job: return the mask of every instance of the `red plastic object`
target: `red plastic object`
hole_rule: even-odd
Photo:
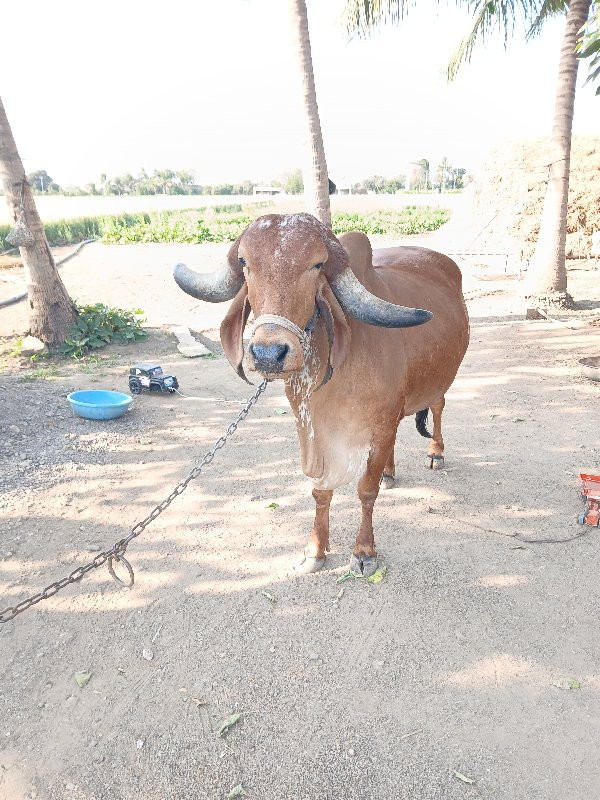
[[[600,475],[596,475],[584,473],[580,473],[580,477],[582,484],[582,497],[586,505],[585,509],[580,515],[578,520],[580,524],[585,524],[593,526],[600,527]]]

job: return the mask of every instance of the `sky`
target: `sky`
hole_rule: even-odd
[[[3,10],[3,74],[0,91],[26,170],[45,169],[61,186],[97,181],[100,175],[166,168],[195,170],[197,183],[207,184],[248,179],[261,182],[302,165],[304,132],[286,0],[142,0],[106,0],[83,3],[79,0],[34,0],[28,3],[10,3]],[[348,39],[341,24],[342,0],[307,0],[317,97],[330,176],[340,185],[378,173],[388,177],[406,173],[407,163],[426,157],[433,165],[445,156],[455,166],[474,172],[491,148],[506,141],[545,135],[551,130],[563,18],[550,21],[539,38],[525,45],[520,27],[505,52],[498,36],[479,49],[450,86],[444,68],[467,26],[468,16],[454,5],[422,0],[399,27],[388,27],[366,39]],[[599,134],[600,102],[589,85],[578,89],[573,132]],[[582,85],[588,68],[581,65],[579,81]]]

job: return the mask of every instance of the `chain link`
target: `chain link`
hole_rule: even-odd
[[[244,420],[268,385],[264,379],[257,388],[253,396],[247,401],[234,422],[229,425],[225,432],[189,473],[186,478],[175,487],[172,492],[153,509],[147,517],[133,526],[129,534],[115,543],[110,549],[97,554],[93,560],[84,565],[75,568],[69,575],[54,582],[36,594],[15,605],[0,611],[0,623],[8,622],[27,609],[57,593],[67,586],[81,580],[84,575],[108,562],[109,572],[115,580],[127,586],[133,585],[134,574],[130,564],[124,556],[129,543],[143,532],[149,524],[167,509],[176,497],[183,493],[191,481],[197,478],[202,472],[204,467],[212,463],[216,453],[225,446],[228,440],[236,431],[240,423]],[[129,575],[129,584],[121,580],[115,573],[113,567],[113,560],[126,565]]]

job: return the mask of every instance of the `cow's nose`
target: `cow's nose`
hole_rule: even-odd
[[[286,344],[262,344],[256,343],[250,345],[249,350],[251,355],[258,370],[264,372],[281,372],[283,367],[283,363],[290,347]]]

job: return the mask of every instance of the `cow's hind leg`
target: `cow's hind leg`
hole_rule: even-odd
[[[445,405],[445,398],[442,396],[439,400],[431,404],[431,408],[433,420],[433,431],[428,450],[429,465],[431,469],[442,469],[444,466],[444,445],[441,426],[442,413]]]
[[[382,446],[373,446],[367,464],[366,472],[359,481],[357,489],[362,508],[362,518],[351,559],[350,566],[352,571],[361,573],[367,578],[377,570],[377,553],[375,547],[372,520],[373,508],[379,492],[380,482],[385,465],[389,462],[390,452],[393,448],[396,430],[394,430],[393,436],[386,439]]]
[[[394,440],[389,451],[383,471],[383,474],[381,478],[381,488],[385,490],[393,488],[396,484],[395,475],[395,435]]]
[[[316,572],[324,566],[326,554],[329,549],[329,509],[334,490],[325,490],[313,489],[312,494],[316,503],[316,509],[314,525],[305,548],[303,557],[295,566],[296,571],[303,574]]]

